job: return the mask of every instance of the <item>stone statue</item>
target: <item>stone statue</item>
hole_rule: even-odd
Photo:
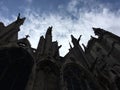
[[[18,14],[17,20],[7,26],[4,26],[4,25],[1,21],[0,26],[0,44],[10,43],[12,41],[17,41],[18,39],[18,31],[20,30],[20,26],[24,23],[25,17],[24,18],[20,18],[20,14]]]

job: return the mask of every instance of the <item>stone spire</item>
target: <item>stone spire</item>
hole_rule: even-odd
[[[36,52],[36,57],[38,57],[37,61],[38,60],[39,62],[40,58],[44,57],[45,58],[50,57],[54,57],[55,58],[59,56],[59,49],[60,49],[62,45],[58,46],[58,42],[56,41],[52,41],[52,27],[49,27],[47,30],[46,34],[45,35],[45,39],[42,35],[40,38],[40,42],[39,40],[38,46]]]
[[[51,49],[52,45],[52,27],[49,27],[47,30],[45,37],[45,52],[43,53],[47,54],[50,54]]]
[[[74,46],[78,46],[79,45],[79,41],[80,41],[82,35],[80,35],[80,36],[77,40],[72,34],[71,36],[72,42]]]
[[[71,36],[72,42],[74,46],[78,46],[79,44],[78,40],[72,35]]]
[[[79,43],[81,36],[80,34],[80,36],[77,40],[72,34],[71,36],[72,42],[74,46],[72,49],[73,53],[76,57],[77,59],[76,60],[80,60],[81,64],[86,67],[89,68],[89,63],[88,65],[87,59],[83,50],[80,44]],[[79,58],[80,58],[81,59],[79,59]]]
[[[48,27],[46,34],[45,38],[46,37],[47,39],[48,36],[52,36],[52,27]]]

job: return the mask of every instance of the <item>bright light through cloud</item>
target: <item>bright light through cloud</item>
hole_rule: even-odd
[[[32,3],[32,0],[25,0],[29,3]]]
[[[72,1],[68,2],[66,6],[62,5],[58,6],[58,10],[61,12],[54,12],[44,13],[38,12],[38,9],[35,10],[28,8],[25,9],[23,14],[21,15],[24,16],[27,18],[25,22],[21,28],[21,30],[19,33],[19,38],[21,38],[25,37],[25,35],[29,34],[30,38],[29,39],[31,43],[32,47],[36,48],[39,40],[40,36],[45,35],[45,33],[47,29],[49,26],[53,26],[53,41],[58,41],[59,45],[62,45],[62,47],[60,50],[60,55],[63,56],[68,53],[69,47],[69,41],[71,44],[71,40],[70,35],[72,34],[77,38],[81,35],[82,35],[81,39],[80,44],[84,43],[86,46],[88,41],[89,40],[91,35],[95,36],[94,35],[92,28],[93,27],[99,27],[114,33],[120,36],[120,14],[119,10],[115,12],[111,11],[108,7],[106,7],[101,4],[100,4],[98,9],[93,8],[93,4],[91,10],[88,10],[85,6],[84,8],[78,7],[83,0],[70,0]],[[6,20],[4,16],[1,16],[0,20],[1,20],[6,23],[8,23],[9,20],[7,18]],[[84,1],[85,5],[87,2]],[[31,1],[33,0],[28,0]],[[93,1],[95,0],[90,0]]]

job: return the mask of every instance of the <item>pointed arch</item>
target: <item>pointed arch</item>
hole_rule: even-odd
[[[66,84],[66,86],[67,90],[100,90],[98,84],[96,83],[95,82],[93,78],[89,72],[85,69],[79,65],[74,63],[68,63],[70,64],[66,64],[63,70],[63,78]]]
[[[60,70],[56,64],[49,60],[44,60],[40,62],[37,64],[38,69],[37,67],[36,78],[34,83],[34,87],[33,90],[38,90],[40,88],[42,90],[60,90],[60,82],[59,84],[60,80]]]

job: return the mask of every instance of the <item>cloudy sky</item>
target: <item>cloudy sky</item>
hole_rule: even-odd
[[[120,36],[120,0],[0,0],[0,21],[4,22],[5,24],[6,25],[7,25],[13,21],[16,20],[18,13],[21,13],[21,16],[27,18],[23,26],[21,26],[21,30],[19,33],[19,38],[21,38],[25,37],[25,35],[29,34],[30,36],[29,40],[30,40],[32,47],[36,48],[39,40],[40,36],[45,34],[46,31],[49,26],[53,26],[53,41],[55,41],[57,40],[62,47],[60,50],[60,54],[63,56],[68,52],[69,46],[69,42],[71,43],[70,35],[73,34],[77,39],[81,34],[82,36],[80,43],[80,44],[84,43],[86,45],[91,35],[95,36],[94,35],[92,28],[93,27],[97,27],[102,28],[111,32],[112,32],[117,35]]]

